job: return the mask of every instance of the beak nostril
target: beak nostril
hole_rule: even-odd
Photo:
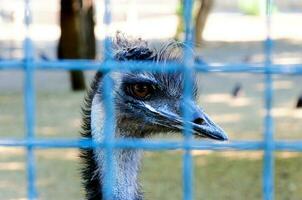
[[[205,121],[201,118],[198,118],[194,119],[193,123],[200,125],[202,125],[204,122]]]

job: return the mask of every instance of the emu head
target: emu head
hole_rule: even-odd
[[[195,79],[192,75],[193,82],[192,89],[193,98],[192,101],[182,106],[184,96],[183,92],[184,84],[184,75],[180,72],[154,72],[128,71],[126,72],[113,72],[111,75],[114,81],[114,86],[113,90],[114,94],[116,122],[116,127],[123,136],[130,137],[145,137],[155,133],[176,132],[182,132],[184,121],[182,115],[182,108],[189,109],[192,114],[192,116],[189,122],[192,127],[193,134],[200,137],[204,137],[219,140],[227,140],[227,136],[221,128],[213,122],[205,112],[196,105],[197,85]],[[115,59],[119,61],[129,61],[133,60],[137,61],[164,62],[172,61],[177,62],[182,62],[181,53],[180,54],[181,46],[179,43],[172,42],[163,47],[159,50],[153,50],[142,40],[131,41],[117,38],[115,44],[116,48]],[[99,92],[103,89],[100,87]]]

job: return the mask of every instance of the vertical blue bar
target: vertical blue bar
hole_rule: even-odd
[[[191,130],[192,128],[188,122],[190,121],[192,113],[184,107],[192,100],[192,68],[194,59],[193,58],[192,48],[193,42],[192,14],[193,2],[192,0],[184,0],[184,6],[183,4],[184,12],[185,38],[184,61],[184,66],[183,70],[184,76],[184,97],[182,110],[185,123],[184,124],[184,144],[185,150],[184,148],[183,167],[183,200],[193,200],[193,190],[194,186],[193,181],[193,161],[189,143],[192,138]]]
[[[105,112],[106,114],[104,128],[104,132],[105,150],[104,148],[105,156],[105,164],[104,168],[106,172],[104,176],[104,185],[103,192],[105,200],[112,200],[113,198],[113,190],[115,182],[114,183],[115,178],[115,174],[114,151],[114,144],[115,136],[114,134],[115,118],[114,103],[112,91],[113,85],[113,81],[111,78],[109,73],[104,76],[103,99]]]
[[[29,0],[25,0],[24,15],[24,21],[26,30],[26,34],[24,42],[24,62],[25,74],[24,95],[25,107],[26,129],[26,139],[29,141],[33,140],[35,136],[35,99],[34,80],[33,49],[33,45],[30,36],[29,30],[31,22],[31,17],[30,2]],[[27,185],[28,199],[33,200],[37,199],[36,180],[35,158],[34,151],[33,147],[29,145],[27,148]]]
[[[107,71],[103,79],[104,83],[103,94],[103,98],[105,113],[104,135],[105,147],[104,151],[105,153],[105,164],[104,168],[106,172],[104,177],[104,181],[103,194],[105,200],[113,200],[114,197],[113,194],[115,175],[114,151],[114,143],[115,137],[114,133],[115,121],[115,115],[113,93],[112,95],[113,81],[110,75],[110,71]],[[112,49],[111,40],[109,36],[109,28],[111,21],[111,4],[110,0],[105,0],[105,7],[104,18],[105,30],[106,34],[104,42],[104,54],[103,52],[105,62],[112,58]]]
[[[109,30],[111,22],[111,0],[105,0],[104,20],[105,30],[104,50],[104,57],[105,61],[112,58],[112,46],[110,36],[110,30]]]
[[[274,200],[274,149],[273,120],[271,112],[272,108],[273,100],[273,85],[272,76],[269,72],[272,61],[272,48],[273,42],[271,38],[271,17],[272,7],[273,3],[272,0],[266,0],[266,20],[267,34],[267,38],[264,45],[266,58],[265,65],[266,70],[265,81],[265,128],[264,132],[265,146],[264,152],[263,179],[263,195],[264,193],[263,200]]]

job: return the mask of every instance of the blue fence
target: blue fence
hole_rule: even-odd
[[[194,199],[193,182],[193,175],[191,150],[196,149],[203,150],[207,149],[216,150],[257,150],[264,151],[263,176],[263,199],[268,200],[274,199],[274,151],[302,151],[302,141],[287,142],[274,140],[274,122],[271,114],[273,97],[272,78],[272,74],[302,74],[302,65],[279,65],[273,64],[271,60],[272,54],[273,42],[270,37],[270,27],[272,4],[272,0],[266,0],[266,8],[267,38],[264,42],[264,53],[266,57],[265,63],[257,65],[242,64],[232,65],[225,64],[221,65],[209,65],[194,63],[193,55],[189,49],[193,43],[192,18],[192,0],[185,0],[184,9],[185,33],[185,42],[186,44],[184,65],[172,64],[166,64],[164,68],[168,71],[177,69],[183,71],[186,77],[184,94],[185,98],[184,101],[190,99],[190,81],[189,75],[192,71],[197,72],[252,73],[265,74],[265,90],[264,95],[266,114],[264,120],[264,138],[260,141],[238,141],[232,140],[226,143],[219,143],[203,141],[196,141],[192,140],[188,130],[190,126],[185,124],[186,128],[184,132],[185,138],[181,141],[163,141],[157,140],[153,141],[139,140],[129,140],[125,139],[121,140],[114,139],[113,134],[113,125],[114,115],[106,120],[105,127],[106,138],[103,142],[99,143],[89,140],[65,140],[61,139],[53,140],[44,140],[35,138],[35,101],[34,74],[36,70],[68,70],[72,69],[91,70],[100,70],[106,73],[115,70],[134,69],[147,70],[162,70],[161,64],[140,63],[130,62],[117,63],[109,57],[102,61],[76,60],[48,61],[40,61],[34,60],[33,51],[33,43],[29,34],[29,29],[31,22],[30,0],[25,0],[25,5],[24,14],[27,33],[24,43],[24,60],[4,60],[0,61],[0,70],[16,69],[23,70],[25,74],[24,87],[26,130],[24,139],[19,140],[15,139],[0,139],[0,146],[8,147],[23,147],[27,149],[27,169],[28,199],[33,200],[38,198],[38,193],[36,187],[36,169],[34,150],[38,148],[94,148],[99,147],[103,148],[108,152],[106,160],[108,168],[106,178],[107,189],[104,194],[106,199],[110,199],[113,184],[109,181],[114,174],[111,167],[113,165],[111,153],[114,148],[137,148],[149,150],[161,150],[182,149],[185,151],[183,159],[183,200],[189,200]],[[114,113],[111,89],[111,79],[105,79],[105,101],[107,113]],[[110,0],[105,0],[105,24],[109,27],[111,19]],[[105,49],[110,49],[110,42],[108,36],[104,43]],[[188,119],[191,114],[184,110],[184,117]]]

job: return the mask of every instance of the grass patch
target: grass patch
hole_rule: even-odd
[[[263,128],[263,86],[261,86],[262,77],[253,75],[245,75],[239,76],[218,74],[203,76],[200,84],[202,93],[199,102],[205,109],[229,134],[232,140],[247,139],[261,139]],[[241,200],[243,196],[247,199],[262,199],[262,158],[260,153],[249,152],[244,154],[239,152],[230,154],[226,153],[213,153],[194,156],[194,169],[195,195],[196,199],[219,200]],[[36,152],[39,197],[46,200],[59,199],[69,200],[83,199],[83,194],[79,172],[79,164],[76,150],[40,150]],[[79,134],[81,118],[80,107],[84,94],[64,91],[54,92],[43,91],[37,94],[36,130],[38,138],[78,138]],[[182,199],[182,154],[179,150],[171,152],[146,152],[143,164],[141,178],[146,199],[158,199],[173,200]],[[276,139],[297,139],[301,138],[302,129],[301,125],[302,119],[297,111],[293,109],[295,97],[299,89],[293,86],[300,84],[299,77],[275,77],[276,86],[274,107],[279,109],[274,111],[276,122]],[[11,200],[26,198],[26,191],[25,156],[22,148],[0,148],[0,199]],[[302,154],[278,154],[276,161],[276,199],[285,200],[299,200],[302,195],[302,172],[299,170],[302,164]],[[24,130],[23,95],[17,92],[1,92],[0,97],[0,128],[1,138],[24,138]],[[242,81],[244,92],[239,98],[235,99],[230,96],[231,87],[238,81]]]
[[[245,199],[262,199],[262,156],[260,152],[238,152],[216,153],[208,153],[198,154],[194,156],[194,181],[195,199],[222,200],[241,200],[244,194]],[[38,186],[40,199],[50,200],[63,199],[68,200],[83,199],[83,192],[79,175],[79,163],[76,150],[65,150],[63,153],[59,150],[40,150],[36,152],[37,158]],[[143,161],[142,172],[140,177],[145,195],[146,199],[160,199],[173,200],[182,199],[182,151],[172,151],[170,152],[146,152]],[[276,157],[276,170],[275,174],[276,194],[276,200],[282,200],[286,199],[295,200],[301,199],[302,191],[302,173],[299,169],[302,164],[302,155],[293,153],[278,153]],[[0,174],[1,178],[0,185],[0,199],[12,200],[25,198],[26,194],[26,180],[24,168],[10,168],[9,163],[23,163],[22,154],[10,152],[9,156],[0,159],[0,166],[8,166],[0,168]],[[2,152],[7,151],[1,149]]]

